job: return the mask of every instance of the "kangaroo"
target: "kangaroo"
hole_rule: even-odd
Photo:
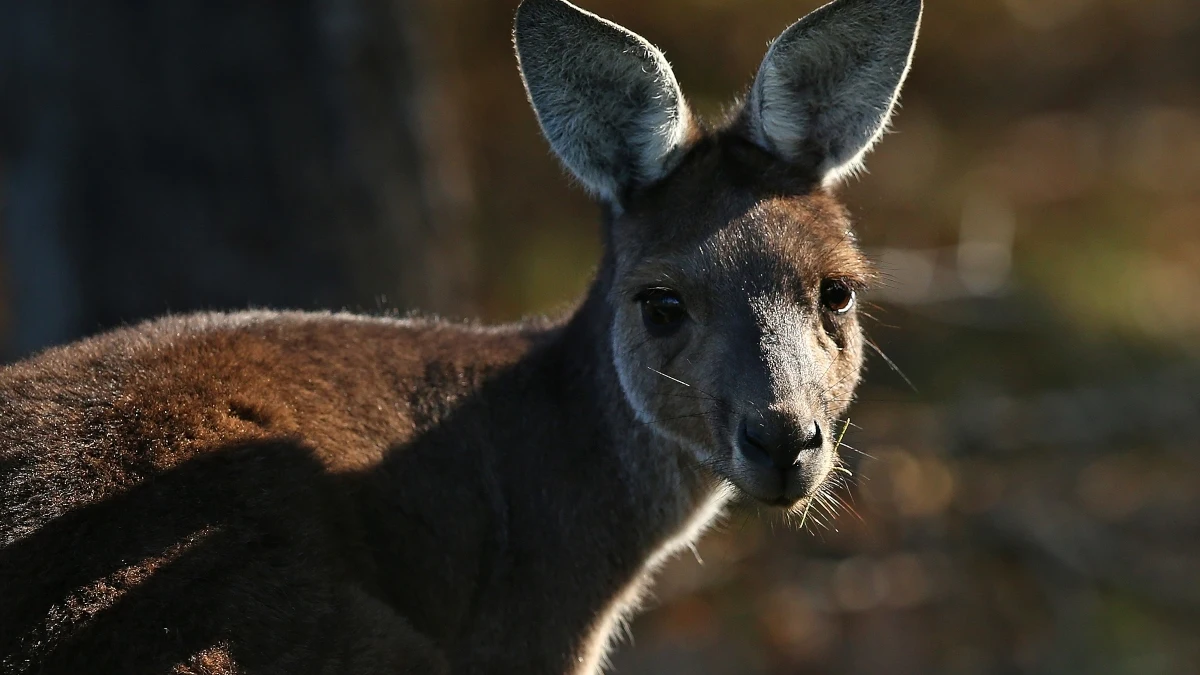
[[[664,55],[640,36],[562,0],[524,0],[515,20],[515,47],[530,102],[552,150],[603,208],[604,254],[590,289],[568,316],[497,327],[332,313],[254,312],[168,317],[57,348],[0,370],[0,670],[5,674],[289,674],[501,673],[590,675],[603,670],[610,639],[662,562],[692,541],[724,510],[744,501],[798,512],[819,496],[837,467],[836,424],[855,393],[864,353],[856,301],[873,277],[832,189],[855,170],[886,127],[911,60],[922,11],[921,0],[837,0],[793,24],[772,44],[744,101],[723,121],[707,125],[692,115]]]

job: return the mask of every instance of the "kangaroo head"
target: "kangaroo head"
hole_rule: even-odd
[[[838,425],[858,383],[864,349],[855,300],[871,278],[871,269],[856,246],[846,212],[830,192],[835,183],[859,169],[863,157],[885,129],[909,66],[922,10],[921,0],[836,0],[792,25],[771,46],[748,94],[735,114],[711,128],[693,118],[664,54],[636,34],[560,0],[525,0],[517,14],[515,40],[524,82],[544,133],[564,165],[608,208],[607,261],[600,280],[611,310],[610,342],[623,395],[642,421],[744,492],[764,502],[789,507],[811,498],[835,468]]]

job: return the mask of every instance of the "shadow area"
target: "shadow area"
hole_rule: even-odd
[[[279,645],[307,645],[300,658],[319,658],[345,601],[337,592],[344,556],[331,551],[348,524],[331,520],[334,481],[309,449],[294,441],[274,440],[234,445],[210,451],[115,496],[74,508],[0,550],[0,673],[70,673],[123,674],[233,672],[232,661],[247,670],[269,663],[273,671],[301,670],[301,664],[279,652]],[[11,464],[0,471],[21,470]]]

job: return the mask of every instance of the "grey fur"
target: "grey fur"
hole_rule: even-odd
[[[526,0],[517,11],[514,38],[523,80],[542,129],[558,157],[594,196],[617,206],[624,190],[660,180],[670,169],[689,133],[691,114],[665,56],[648,41],[622,27],[561,0]]]
[[[751,135],[758,144],[782,158],[813,169],[824,184],[831,184],[859,170],[865,155],[885,131],[911,63],[922,13],[922,0],[838,0],[816,10],[784,31],[771,47],[760,68],[745,111]]]

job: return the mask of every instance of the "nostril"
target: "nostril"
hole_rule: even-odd
[[[765,431],[761,425],[748,423],[743,420],[742,427],[743,434],[747,442],[756,447],[765,450],[767,445],[765,437]]]
[[[781,416],[751,415],[746,416],[739,425],[738,444],[741,453],[748,461],[759,466],[788,471],[804,458],[804,452],[822,449],[824,441],[821,425],[814,420],[805,425],[797,420],[791,421]]]
[[[740,424],[739,435],[739,444],[742,454],[750,461],[761,466],[773,466],[773,461],[767,449],[767,442],[764,436],[764,430],[760,425],[749,423],[744,418]]]
[[[808,428],[803,431],[800,441],[800,448],[807,450],[818,449],[823,447],[823,436],[821,428],[818,422],[814,420]]]

